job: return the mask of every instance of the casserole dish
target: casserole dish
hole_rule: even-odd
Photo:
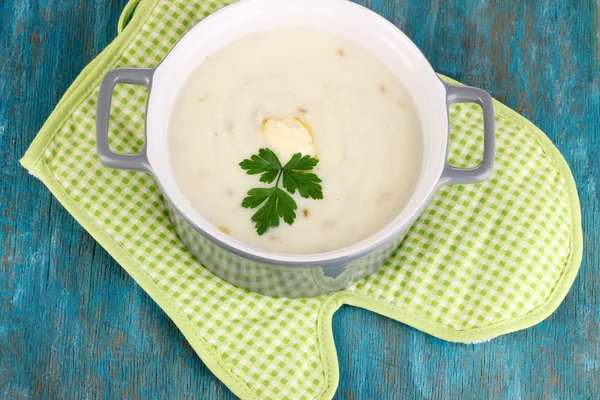
[[[492,174],[494,154],[494,112],[491,97],[481,89],[450,85],[442,82],[417,47],[400,31],[385,19],[363,7],[344,0],[246,0],[227,7],[213,14],[191,29],[173,49],[160,65],[152,69],[118,69],[109,72],[101,83],[97,113],[97,149],[101,161],[108,167],[152,173],[162,192],[174,229],[190,252],[212,272],[234,285],[266,295],[288,297],[311,297],[338,290],[380,268],[404,238],[412,224],[420,215],[437,189],[443,185],[481,182]],[[170,165],[168,147],[168,131],[171,112],[178,94],[188,78],[206,58],[236,40],[260,31],[287,28],[304,28],[326,31],[352,40],[379,58],[408,89],[418,112],[423,134],[423,163],[417,185],[407,205],[388,225],[372,236],[356,244],[326,253],[297,255],[271,252],[252,247],[220,231],[195,211],[177,186]],[[144,85],[149,91],[145,125],[145,146],[139,154],[116,154],[109,148],[108,133],[112,94],[115,86],[121,83]],[[475,169],[460,169],[450,166],[447,161],[449,130],[449,104],[473,101],[482,107],[484,116],[484,145],[482,162]]]

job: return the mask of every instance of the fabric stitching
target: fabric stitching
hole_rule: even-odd
[[[463,331],[451,329],[447,329],[444,325],[436,324],[429,319],[422,317],[412,317],[418,320],[433,328],[447,332],[457,334],[479,332],[483,332],[517,322],[538,314],[554,299],[558,292],[556,288],[560,287],[568,273],[573,267],[571,264],[573,253],[573,238],[575,228],[572,221],[570,226],[571,228],[569,235],[569,253],[560,278],[557,281],[550,295],[546,300],[533,310],[515,319],[509,319],[504,323],[498,324],[494,323],[493,325],[483,328],[470,329]],[[530,137],[535,140],[538,145],[552,162],[553,166],[561,178],[562,186],[561,191],[565,192],[566,183],[560,169],[556,167],[556,160],[547,150],[545,146],[534,136],[529,128],[519,122],[512,119],[502,110],[497,110],[495,114],[501,114],[506,118],[518,124],[520,128],[526,130]],[[348,294],[355,295],[365,300],[371,299],[385,303],[382,307],[406,309],[400,305],[387,301],[381,297],[371,297],[359,292],[350,292],[343,291],[331,295],[339,298],[343,298]],[[572,209],[571,198],[567,195],[569,205],[569,209]],[[407,311],[411,315],[418,316],[418,314]]]
[[[164,302],[169,304],[173,310],[188,327],[192,331],[192,335],[204,345],[206,349],[214,350],[214,347],[208,343],[197,333],[195,328],[189,321],[188,317],[182,314],[178,307],[174,305],[169,298],[165,298],[162,289],[158,288],[154,292]],[[128,252],[117,243],[116,249],[120,254],[120,256],[129,260],[130,264],[140,272],[140,276],[149,287],[158,285],[141,269],[137,267],[138,263],[133,261]],[[96,228],[96,232],[108,240],[114,241],[112,237],[104,230],[98,226],[95,220],[88,216],[87,210],[81,209],[76,203],[71,202],[71,206],[79,210],[80,214],[84,216],[88,223]],[[257,399],[254,392],[249,389],[244,382],[227,367],[224,371],[241,386],[246,389],[253,399]],[[61,184],[56,180],[51,171],[45,163],[44,166],[44,177],[49,179],[58,187],[64,190]],[[219,353],[211,351],[208,355],[218,363],[224,365],[228,365],[221,358]],[[70,198],[65,192],[65,195]]]

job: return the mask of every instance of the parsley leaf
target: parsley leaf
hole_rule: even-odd
[[[278,201],[277,205],[278,215],[283,218],[288,225],[292,225],[295,220],[296,216],[295,210],[298,208],[296,203],[290,195],[280,188],[275,188]]]
[[[281,169],[281,164],[278,158],[272,150],[264,148],[260,148],[258,155],[252,155],[250,159],[245,159],[239,164],[241,168],[247,172],[247,174],[252,175],[262,174],[260,180],[261,182],[272,183],[278,176]]]
[[[255,227],[259,235],[264,234],[269,227],[275,227],[279,226],[279,222],[280,218],[277,209],[277,201],[278,199],[275,193],[276,188],[271,188],[267,200],[264,204],[252,217],[252,221],[255,222]]]
[[[260,235],[264,234],[269,228],[279,226],[281,217],[287,224],[292,225],[296,218],[297,205],[293,197],[278,186],[281,179],[283,187],[293,195],[297,190],[303,198],[323,199],[321,180],[313,173],[308,173],[318,164],[318,160],[309,156],[303,156],[299,153],[293,155],[283,168],[278,158],[271,150],[263,148],[259,150],[258,155],[254,155],[249,159],[244,160],[238,165],[250,175],[261,174],[260,182],[271,183],[276,180],[275,186],[268,188],[255,188],[250,190],[242,202],[242,207],[250,209],[260,208],[250,219],[255,223],[256,232]]]
[[[296,215],[297,204],[291,196],[281,189],[277,187],[270,188],[258,188],[252,189],[248,192],[248,196],[242,201],[242,207],[253,209],[265,204],[252,216],[252,221],[256,223],[257,234],[262,235],[270,227],[275,227],[279,226],[279,221],[281,217],[290,225],[294,222]]]
[[[303,198],[322,199],[323,197],[322,188],[320,184],[322,181],[313,173],[305,172],[312,170],[318,164],[318,160],[309,156],[303,156],[299,153],[295,153],[283,168],[283,187],[293,195],[297,190]]]
[[[297,152],[283,168],[283,187],[293,195],[297,189],[302,198],[323,199],[322,188],[320,184],[322,181],[316,174],[307,172],[311,170],[318,164],[318,160],[309,156],[302,156]]]
[[[311,170],[318,164],[318,160],[307,155],[302,157],[301,153],[295,153],[291,158],[285,166],[284,169],[297,170]]]
[[[270,197],[274,188],[255,188],[248,191],[248,197],[244,198],[242,203],[242,207],[252,209],[256,208],[262,204],[266,199]]]

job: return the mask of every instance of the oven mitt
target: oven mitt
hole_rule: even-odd
[[[126,29],[123,25],[137,0],[127,7],[119,37],[81,74],[42,129],[21,162],[34,175],[42,180],[72,215],[90,232],[174,321],[203,361],[235,394],[244,399],[331,399],[339,378],[331,325],[332,315],[343,303],[361,307],[397,320],[442,339],[457,342],[482,341],[538,323],[555,311],[569,289],[580,265],[582,248],[581,219],[577,194],[570,170],[557,150],[540,130],[511,110],[496,102],[497,145],[496,166],[492,178],[482,184],[447,187],[439,191],[396,253],[381,270],[338,293],[315,298],[293,299],[267,297],[241,290],[214,276],[191,256],[181,244],[170,223],[157,186],[148,174],[108,169],[101,164],[95,150],[95,114],[99,83],[108,70],[119,67],[155,67],[184,33],[205,16],[226,4],[202,0],[142,0]],[[122,152],[137,152],[143,144],[143,116],[147,95],[140,87],[119,86],[113,101],[112,148]],[[482,146],[482,115],[478,107],[464,104],[452,107],[450,162],[462,168],[477,165]]]

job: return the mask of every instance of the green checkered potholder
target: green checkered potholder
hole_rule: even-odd
[[[512,111],[496,102],[497,144],[496,168],[491,179],[479,185],[451,186],[440,191],[390,261],[381,270],[339,293],[310,299],[287,299],[266,297],[239,289],[212,275],[183,248],[171,227],[158,189],[151,177],[142,173],[113,170],[102,167],[95,150],[95,111],[99,84],[106,71],[118,67],[148,67],[157,65],[181,36],[204,16],[225,4],[203,0],[143,0],[126,30],[82,74],[69,90],[22,160],[23,165],[42,180],[65,206],[159,304],[176,323],[208,367],[239,396],[246,399],[281,398],[298,399],[331,398],[338,383],[337,363],[331,331],[331,314],[343,304],[357,305],[394,318],[443,339],[464,342],[483,340],[536,324],[554,311],[567,292],[577,272],[581,256],[580,210],[573,180],[565,161],[541,131]],[[136,152],[143,144],[143,115],[147,94],[137,87],[118,87],[113,101],[112,146],[121,152]],[[452,109],[451,164],[462,167],[476,166],[482,139],[482,114],[476,106],[458,105]]]

